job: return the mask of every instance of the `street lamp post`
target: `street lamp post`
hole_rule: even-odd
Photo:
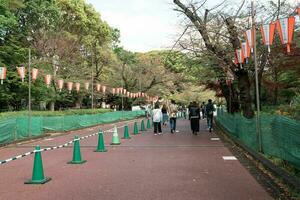
[[[94,77],[93,72],[93,55],[92,58],[92,66],[91,79],[92,79],[91,88],[92,92],[91,90],[91,99],[92,97],[91,104],[91,109],[94,109],[94,79],[93,75]]]
[[[263,151],[262,146],[262,139],[260,127],[260,102],[259,91],[258,72],[257,56],[256,39],[256,34],[255,32],[253,40],[254,44],[254,58],[255,72],[255,76],[256,94],[256,105],[257,109],[256,118],[256,133],[259,147],[259,151],[261,152]],[[254,30],[255,31],[256,26],[255,15],[254,0],[252,0],[251,3],[252,22],[252,27]]]
[[[31,114],[32,116],[31,109],[31,49],[29,46],[28,53],[28,135],[30,138],[32,134],[31,133]],[[28,42],[29,42],[33,39],[30,37],[27,38]]]
[[[124,79],[123,81],[124,74],[124,70],[125,64],[122,64],[121,77],[121,84],[122,90],[121,94],[122,108],[122,121],[124,118],[124,100],[123,96],[124,90]]]

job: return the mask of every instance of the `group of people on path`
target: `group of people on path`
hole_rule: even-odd
[[[154,126],[154,135],[161,134],[162,134],[162,126],[166,128],[169,121],[171,132],[172,133],[176,132],[176,124],[177,114],[178,110],[176,105],[172,103],[168,107],[164,104],[161,109],[158,103],[156,103],[153,110],[152,111],[152,119]]]
[[[205,102],[202,103],[200,107],[199,106],[195,101],[190,103],[189,108],[189,118],[191,126],[192,132],[195,135],[197,135],[200,130],[199,122],[201,118],[201,114],[199,113],[202,113],[202,119],[208,118],[207,119],[207,126],[210,133],[212,131],[213,121],[213,117],[215,109],[214,105],[211,99],[209,99],[207,104],[205,104]]]
[[[162,134],[162,125],[165,129],[166,128],[169,122],[171,133],[178,132],[178,130],[176,130],[176,124],[177,114],[179,110],[183,113],[185,119],[188,112],[188,119],[189,117],[192,133],[196,136],[200,130],[199,122],[201,118],[201,114],[199,113],[202,113],[202,117],[203,119],[207,118],[207,124],[209,132],[213,131],[212,130],[213,118],[213,113],[215,109],[214,105],[211,99],[209,99],[207,104],[206,105],[204,101],[199,108],[199,106],[195,101],[190,103],[190,104],[187,109],[181,108],[180,110],[173,100],[170,102],[172,103],[167,106],[165,103],[162,107],[157,103],[156,103],[153,110],[152,111],[152,119],[154,127],[154,135],[158,135]]]

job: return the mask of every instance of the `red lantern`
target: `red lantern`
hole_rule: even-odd
[[[80,83],[75,83],[75,88],[77,92],[77,94],[80,90]]]
[[[129,96],[130,94],[130,92],[127,92],[127,97],[131,97]]]
[[[242,64],[244,63],[244,54],[242,49],[238,49],[235,51],[236,61],[237,63]]]
[[[1,84],[3,84],[3,80],[6,79],[6,67],[0,67],[0,76]]]
[[[114,88],[112,88],[112,94],[115,95],[116,89]]]
[[[99,92],[100,92],[101,88],[101,84],[97,84],[96,87],[96,91]]]
[[[285,18],[277,20],[276,25],[276,27],[278,31],[280,38],[282,44],[286,44],[287,46],[287,51],[289,54],[290,50],[290,45],[292,41],[294,31],[295,21],[295,17],[292,16],[292,17]]]
[[[89,82],[85,82],[84,87],[85,85],[85,90],[88,90],[89,88]]]
[[[272,23],[265,25],[261,25],[261,30],[263,43],[268,46],[268,52],[270,52],[270,45],[272,45],[274,37],[275,27],[275,23],[272,22]]]
[[[252,54],[253,53],[254,45],[254,39],[255,29],[254,28],[247,30],[245,33],[245,35],[246,41],[251,50]]]
[[[64,82],[63,79],[59,79],[57,82],[57,83],[60,93],[62,90]]]
[[[106,91],[106,86],[102,86],[102,90],[104,94]]]
[[[73,82],[67,82],[67,86],[69,93],[71,93],[73,86]]]
[[[22,82],[24,82],[25,74],[25,67],[17,67],[17,70],[19,75],[22,80]]]
[[[51,81],[51,75],[47,74],[49,75],[45,75],[45,82],[47,86],[47,89],[50,85]]]
[[[32,70],[32,77],[31,78],[33,82],[37,79],[38,73],[38,69],[34,68]]]
[[[242,45],[242,49],[244,54],[244,58],[247,59],[250,57],[250,47],[249,47],[247,42],[243,42]]]
[[[126,95],[127,91],[124,87],[123,92],[123,94]]]

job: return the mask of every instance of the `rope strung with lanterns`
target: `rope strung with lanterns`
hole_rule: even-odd
[[[286,46],[286,52],[289,53],[291,52],[291,46],[293,38],[295,27],[295,16],[290,16],[284,18],[278,19],[267,24],[261,24],[259,28],[262,36],[262,40],[263,44],[267,46],[269,54],[271,51],[271,47],[273,43],[274,39],[275,31],[277,31],[281,44]],[[234,63],[238,66],[242,67],[246,63],[247,65],[249,59],[254,51],[254,46],[255,44],[254,37],[256,33],[256,28],[250,28],[244,32],[244,42],[241,42],[240,48],[235,49],[234,56]],[[235,76],[231,75],[226,77],[226,85],[231,86]],[[296,15],[298,14],[300,18],[300,6],[296,10]],[[216,85],[220,85],[220,80],[216,80]]]
[[[273,43],[275,32],[275,30],[277,30],[282,45],[285,45],[287,50],[287,54],[291,52],[291,45],[294,33],[295,25],[295,16],[292,16],[284,18],[278,19],[274,22],[270,22],[269,24],[264,24],[260,25],[260,32],[261,30],[263,44],[267,46],[268,50],[268,52],[271,52],[271,46]],[[245,38],[245,42],[242,42],[241,47],[241,48],[235,50],[235,58],[234,60],[236,65],[241,65],[245,63],[250,57],[253,52],[254,46],[254,36],[256,33],[255,27],[250,29],[246,30],[244,34]],[[297,9],[297,13],[300,17],[300,7],[298,8]]]
[[[108,90],[108,87],[104,85],[97,83],[95,87],[96,92],[101,92],[105,94],[107,91],[111,93],[113,95],[124,95],[129,98],[147,98],[147,101],[152,102],[157,101],[158,97],[152,97],[147,94],[143,92],[135,92],[135,93],[127,91],[125,88],[111,88]],[[71,93],[74,87],[78,94],[79,92],[81,87],[81,83],[77,82],[76,83],[69,81],[67,82],[66,83],[66,89]],[[26,75],[26,71],[25,67],[21,66],[23,67],[17,67],[17,72],[23,83]],[[0,67],[0,82],[2,86],[3,82],[6,78],[7,72],[7,68],[5,67]],[[31,79],[34,83],[37,78],[39,73],[39,72],[38,68],[33,68],[31,71]],[[52,77],[49,73],[44,76],[45,85],[46,83],[47,88],[49,88],[52,81]],[[64,87],[65,83],[66,82],[62,79],[58,79],[56,82],[59,92],[61,92]],[[84,85],[85,90],[88,91],[90,87],[90,82],[85,82]]]

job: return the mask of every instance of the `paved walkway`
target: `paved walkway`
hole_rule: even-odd
[[[24,181],[31,177],[33,160],[33,155],[0,166],[0,200],[7,200],[23,199],[30,200],[36,199],[51,200],[69,199],[84,200],[171,200],[254,200],[258,199],[265,200],[272,199],[266,192],[237,160],[224,160],[222,156],[233,156],[221,141],[210,139],[218,136],[203,129],[206,123],[201,122],[201,133],[197,136],[192,135],[187,120],[178,120],[179,133],[170,134],[168,129],[164,129],[164,135],[153,136],[152,129],[135,136],[130,140],[123,140],[120,146],[108,147],[108,153],[97,153],[93,152],[97,143],[97,137],[93,137],[80,141],[82,154],[87,163],[80,165],[69,165],[65,163],[72,158],[72,148],[64,148],[42,153],[45,175],[54,179],[44,185],[25,185]],[[74,134],[87,135],[96,131],[100,127],[95,127],[78,131],[74,131],[69,134],[53,138],[44,139],[30,143],[0,149],[0,160],[31,150],[36,143],[45,146],[62,144],[72,139]],[[105,135],[106,144],[110,145],[111,135]],[[109,129],[112,125],[104,125],[102,129]],[[123,130],[119,129],[119,135],[123,136]],[[134,129],[130,125],[130,133]]]

